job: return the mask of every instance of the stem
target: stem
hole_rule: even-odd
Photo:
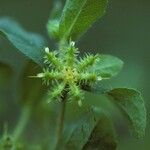
[[[60,110],[57,124],[56,137],[56,147],[59,145],[62,137],[62,135],[64,124],[65,113],[66,103],[67,93],[66,91],[62,97],[62,100],[60,104]]]
[[[13,140],[16,141],[17,141],[19,137],[20,137],[24,130],[29,120],[31,112],[31,106],[27,105],[29,106],[25,106],[22,110],[22,113],[19,120],[17,125],[13,133]]]

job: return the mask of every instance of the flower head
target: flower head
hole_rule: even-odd
[[[37,74],[37,78],[42,78],[44,83],[48,86],[51,85],[50,92],[49,90],[49,95],[50,101],[53,99],[58,99],[60,100],[65,90],[66,94],[67,92],[68,100],[76,100],[81,107],[82,103],[83,98],[84,100],[83,86],[90,86],[98,80],[101,80],[102,78],[98,76],[96,72],[92,72],[91,69],[99,58],[99,55],[87,54],[86,54],[84,58],[78,58],[78,54],[79,54],[78,48],[75,47],[75,42],[71,41],[70,42],[64,49],[59,52],[62,55],[58,55],[57,51],[50,51],[48,47],[45,48],[45,54],[44,61],[46,65],[46,68],[42,70],[44,71],[41,73]]]

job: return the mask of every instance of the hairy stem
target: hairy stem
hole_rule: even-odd
[[[22,109],[22,112],[20,118],[16,127],[13,133],[13,140],[16,141],[17,141],[19,137],[20,137],[24,130],[29,120],[31,112],[31,106],[28,105],[26,106]]]

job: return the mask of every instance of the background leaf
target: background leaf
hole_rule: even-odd
[[[106,8],[107,2],[107,0],[67,0],[61,17],[60,24],[60,29],[59,27],[60,34],[60,38],[65,40],[66,39],[72,38],[74,40],[80,36],[82,34],[98,19],[104,14]]]
[[[15,47],[16,48],[21,52],[34,61],[39,64],[40,64],[44,63],[42,61],[44,53],[44,46],[46,46],[44,40],[40,35],[28,32],[25,31],[18,23],[13,20],[9,18],[0,18],[0,33],[1,35],[6,37]]]
[[[82,118],[81,122],[76,124],[71,133],[68,139],[65,144],[64,149],[80,150],[82,149],[86,150],[91,149],[101,149],[106,150],[104,149],[115,150],[116,148],[116,141],[114,132],[113,127],[111,122],[107,117],[102,111],[96,112],[96,109],[93,109],[89,112],[85,114],[87,115],[83,118]]]
[[[101,80],[103,81],[98,81],[94,84],[91,86],[86,85],[82,87],[82,89],[88,92],[89,92],[100,95],[100,94],[104,94],[111,90],[111,86],[110,85],[106,80]]]
[[[112,97],[113,101],[118,107],[121,111],[126,117],[130,123],[131,126],[133,130],[136,137],[141,138],[143,137],[145,133],[146,123],[146,112],[143,99],[142,100],[141,94],[137,91],[132,89],[122,88],[117,88],[108,92],[108,95]]]
[[[6,93],[8,94],[9,89],[10,91],[11,76],[13,71],[12,70],[8,65],[4,64],[3,65],[0,61],[0,122],[2,117],[3,119],[2,113],[4,113],[6,109],[5,110],[6,102],[4,101],[6,98]]]
[[[100,119],[92,132],[90,137],[87,143],[84,145],[83,150],[89,150],[93,149],[102,150],[116,150],[116,145],[117,143],[115,138],[116,138],[114,130],[112,123],[112,121],[107,117],[103,114],[104,115],[101,115]]]
[[[121,70],[123,66],[123,61],[116,57],[108,55],[100,55],[100,59],[99,60],[96,64],[94,68],[91,70],[96,72],[103,78],[110,78],[118,74]]]
[[[29,103],[35,106],[36,106],[43,97],[44,95],[47,91],[47,87],[45,87],[42,83],[42,81],[36,78],[34,78],[28,77],[34,75],[41,71],[42,70],[38,67],[37,67],[35,63],[30,62],[29,61],[26,65],[22,74],[22,77],[20,83],[21,81],[20,87],[21,85],[20,90],[21,88],[20,93],[22,94],[21,101],[24,104]]]
[[[48,33],[51,38],[57,39],[59,36],[59,24],[62,11],[62,5],[61,1],[57,0],[55,2],[54,0],[53,8],[50,14],[50,17],[48,21],[47,26]]]

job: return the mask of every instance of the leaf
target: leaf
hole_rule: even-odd
[[[107,3],[107,0],[67,0],[61,17],[60,22],[60,29],[59,27],[60,35],[60,39],[67,40],[65,39],[70,39],[70,38],[74,40],[78,38],[82,34],[98,19],[104,15]]]
[[[16,51],[12,51],[15,49],[8,43],[6,42],[8,41],[2,40],[2,44],[0,46],[0,63],[7,64],[9,66],[10,66],[14,73],[18,73],[22,68],[27,61],[23,55],[22,55]]]
[[[92,69],[91,71],[97,72],[99,76],[103,79],[111,78],[112,77],[118,74],[121,70],[123,66],[123,61],[116,57],[108,55],[100,55],[100,57],[96,64]]]
[[[86,117],[81,119],[83,120],[82,121],[76,125],[76,126],[73,130],[64,147],[64,149],[78,150],[85,149],[83,150],[94,149],[99,149],[108,150],[107,148],[109,148],[109,150],[114,150],[116,149],[116,143],[114,131],[111,122],[106,116],[103,112],[97,113],[94,109],[88,113],[86,113]]]
[[[91,92],[95,94],[104,94],[108,92],[109,90],[110,92],[111,86],[105,81],[107,80],[101,80],[103,81],[98,81],[94,84],[91,86],[86,85],[82,87],[82,89],[88,92]]]
[[[58,39],[59,35],[59,20],[57,19],[53,19],[55,20],[49,20],[47,26],[48,33],[50,37],[50,38],[57,39]]]
[[[84,145],[83,150],[89,150],[93,149],[98,150],[116,150],[116,145],[117,143],[115,137],[116,139],[116,137],[113,126],[111,120],[104,115],[103,114],[92,132],[90,137],[87,143]]]
[[[131,127],[133,130],[134,135],[138,138],[142,138],[143,137],[145,133],[146,123],[146,111],[143,99],[141,96],[140,92],[137,91],[133,89],[121,88],[117,88],[108,92],[108,95],[111,96],[113,101],[118,107],[125,116],[129,122]]]
[[[45,44],[45,42],[42,36],[39,35],[34,33],[26,32],[18,23],[11,19],[7,17],[5,18],[0,18],[0,35],[5,36],[13,45],[16,48],[21,52],[31,59],[35,62],[41,65],[43,63],[42,58],[43,60],[44,51],[43,51]]]
[[[53,5],[53,8],[51,12],[49,20],[47,24],[47,27],[48,33],[51,38],[58,39],[59,35],[59,25],[62,9],[62,5],[61,1],[57,0],[56,0]]]

